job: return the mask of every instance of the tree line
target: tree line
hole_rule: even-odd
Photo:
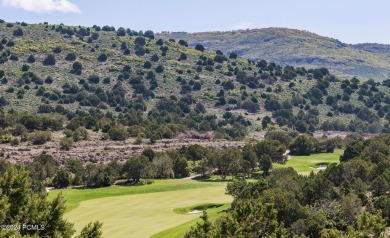
[[[209,221],[206,211],[202,217],[202,221],[190,230],[184,237],[317,237],[321,238],[342,237],[385,237],[385,230],[390,224],[390,173],[389,169],[390,161],[390,134],[383,134],[372,139],[364,140],[365,139],[354,140],[348,144],[339,165],[332,165],[324,171],[316,174],[312,173],[308,176],[298,175],[296,171],[291,168],[275,169],[267,176],[253,183],[240,180],[229,183],[226,190],[234,199],[231,208],[214,222]]]
[[[100,187],[110,186],[119,181],[125,181],[132,184],[152,182],[152,179],[170,179],[187,177],[194,173],[204,178],[208,178],[213,174],[217,174],[221,180],[226,180],[227,176],[231,176],[245,178],[263,176],[268,175],[273,167],[273,163],[284,163],[287,159],[286,151],[290,150],[292,154],[301,155],[308,155],[312,153],[333,152],[335,148],[341,148],[345,142],[339,138],[328,139],[324,138],[315,138],[309,135],[291,135],[283,131],[270,131],[265,135],[265,140],[249,143],[241,148],[233,147],[221,149],[213,147],[201,146],[197,144],[182,147],[176,150],[170,149],[160,153],[147,146],[140,155],[133,156],[124,161],[113,160],[107,164],[99,163],[92,160],[85,162],[77,158],[68,159],[61,164],[49,154],[44,152],[33,158],[32,163],[27,166],[30,174],[32,189],[37,192],[43,192],[45,187],[52,186],[56,188],[65,188],[71,186]],[[75,137],[83,136],[82,132],[77,133],[69,130],[70,135]],[[61,141],[61,146],[65,146],[65,142]],[[2,164],[7,164],[4,159]]]

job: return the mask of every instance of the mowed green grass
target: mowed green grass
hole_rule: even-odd
[[[160,237],[182,237],[197,220],[201,214],[179,214],[174,211],[175,208],[186,207],[199,204],[208,203],[228,203],[232,202],[232,197],[225,194],[226,183],[218,185],[215,183],[199,183],[202,184],[209,184],[209,187],[199,188],[192,188],[180,190],[174,190],[163,192],[149,193],[100,198],[92,199],[80,202],[78,207],[65,214],[65,218],[75,224],[76,234],[78,234],[85,225],[92,221],[98,220],[103,223],[103,237],[149,237],[159,232],[166,231]],[[220,211],[225,209],[229,206],[227,205],[209,211],[213,217],[217,217]],[[195,181],[188,180],[184,181],[180,181],[192,185]],[[175,181],[160,181],[171,183],[178,183]],[[117,187],[114,189],[121,189]]]
[[[80,204],[80,202],[95,199],[107,197],[114,197],[118,196],[151,193],[163,192],[181,190],[185,190],[218,186],[226,187],[226,182],[217,182],[209,183],[199,182],[191,180],[156,180],[151,184],[147,185],[131,186],[114,186],[102,188],[90,189],[70,189],[54,190],[50,191],[49,195],[49,199],[52,199],[60,193],[64,196],[67,201],[66,203],[67,207],[66,211],[68,212],[77,208]],[[189,205],[195,205],[194,203]]]
[[[314,168],[318,167],[321,164],[326,164],[328,165],[332,163],[339,163],[340,156],[341,154],[342,156],[343,152],[342,150],[337,150],[333,153],[325,153],[313,154],[309,156],[291,156],[291,159],[289,160],[284,164],[276,164],[278,163],[273,164],[274,169],[275,168],[281,168],[292,167],[300,174],[305,175],[309,175],[312,171],[316,172],[320,171]]]
[[[156,234],[151,237],[153,238],[182,238],[191,228],[196,226],[196,223],[200,222],[201,223],[202,221],[200,217],[203,214],[197,214],[198,216],[199,217],[190,221],[180,225],[167,230],[165,230]],[[208,210],[207,212],[209,220],[213,221],[217,218],[225,213],[227,209],[229,209],[231,204],[229,203],[217,208]]]

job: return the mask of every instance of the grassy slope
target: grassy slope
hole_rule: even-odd
[[[337,150],[333,153],[327,153],[313,154],[309,156],[291,156],[291,159],[289,160],[284,164],[283,165],[279,164],[273,164],[274,168],[278,168],[293,167],[299,174],[306,175],[310,174],[311,171],[319,171],[313,168],[315,168],[319,166],[317,165],[324,164],[339,163],[340,156],[341,154],[342,156],[343,152],[342,150]]]
[[[305,31],[283,28],[263,28],[265,29],[244,30],[229,32],[206,32],[189,34],[181,33],[160,34],[157,36],[167,39],[171,38],[178,39],[180,38],[188,41],[190,45],[201,43],[208,49],[214,51],[219,49],[227,53],[236,52],[242,57],[254,60],[264,59],[284,65],[289,65],[311,67],[328,67],[338,74],[347,75],[356,75],[362,78],[369,78],[386,79],[390,74],[390,66],[389,62],[390,56],[387,52],[385,47],[376,47],[374,51],[370,46],[351,45],[345,44],[337,40],[330,38],[321,36]]]
[[[231,202],[232,198],[225,194],[225,185],[219,185],[210,187],[155,193],[138,194],[132,195],[95,199],[81,202],[79,207],[65,214],[65,216],[70,222],[75,223],[75,227],[78,233],[84,225],[92,221],[97,220],[103,222],[103,233],[104,237],[149,237],[154,234],[187,222],[188,226],[181,227],[181,232],[184,232],[193,224],[190,222],[199,217],[199,214],[188,215],[178,214],[172,210],[176,208],[203,203],[227,203]]]
[[[215,182],[211,183],[204,183],[198,182],[191,180],[156,180],[153,184],[149,185],[133,186],[114,186],[102,188],[92,189],[74,189],[52,190],[49,194],[49,199],[54,198],[57,194],[61,193],[66,198],[67,202],[67,212],[71,211],[75,209],[79,206],[81,202],[100,198],[121,196],[124,195],[131,195],[149,193],[165,192],[169,191],[186,190],[226,185],[226,183],[219,183]]]

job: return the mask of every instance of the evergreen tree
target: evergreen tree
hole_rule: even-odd
[[[76,238],[99,238],[103,237],[103,235],[101,229],[103,225],[103,224],[98,221],[97,221],[93,223],[90,223],[82,229],[81,234]]]
[[[12,231],[0,230],[0,237],[18,237],[23,236],[46,237],[71,237],[74,233],[73,226],[74,225],[64,220],[63,216],[65,212],[65,201],[61,194],[56,197],[52,201],[48,201],[46,195],[34,194],[30,187],[30,179],[27,171],[23,165],[10,165],[0,179],[0,224],[35,224],[44,229],[34,230],[21,229]]]
[[[46,55],[48,56],[44,59],[43,64],[47,66],[51,66],[56,64],[56,60],[54,55],[52,54],[48,54],[50,55]]]

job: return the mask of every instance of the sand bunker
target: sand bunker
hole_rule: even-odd
[[[204,211],[202,210],[193,210],[187,213],[188,214],[196,214],[201,213]]]

